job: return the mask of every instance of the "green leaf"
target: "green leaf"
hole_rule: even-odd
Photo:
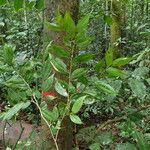
[[[2,6],[6,4],[7,2],[7,0],[0,0],[0,6]]]
[[[70,116],[71,121],[76,124],[82,124],[82,123],[81,119],[76,115],[72,114]]]
[[[8,112],[6,112],[3,118],[3,120],[8,120],[12,118],[12,117],[18,113],[18,110],[19,112],[22,108],[23,109],[27,108],[30,104],[29,100],[28,102],[25,103],[23,102],[17,104],[8,110]]]
[[[129,83],[128,83],[132,91],[135,95],[136,96],[140,98],[140,99],[144,99],[146,95],[146,87],[144,83],[140,80],[136,79],[129,79]]]
[[[68,93],[67,93],[66,89],[63,88],[61,84],[57,81],[55,84],[55,89],[57,92],[58,93],[63,96],[66,97],[68,97]]]
[[[4,60],[8,65],[12,65],[14,54],[14,48],[10,45],[5,44],[4,47]]]
[[[50,90],[51,86],[52,88],[53,79],[54,75],[51,75],[50,77],[43,82],[41,86],[42,90],[42,91],[46,91]]]
[[[113,52],[112,48],[109,48],[106,53],[105,56],[106,65],[109,66],[111,66],[113,62]]]
[[[84,68],[79,68],[73,71],[71,76],[73,79],[78,78],[86,74],[87,70]]]
[[[122,70],[116,69],[118,68],[109,67],[106,71],[110,77],[121,77],[125,75],[127,73]]]
[[[115,66],[119,67],[122,66],[129,64],[129,62],[133,59],[131,58],[123,57],[125,58],[119,58],[114,60],[112,65]]]
[[[25,0],[14,0],[14,7],[16,11],[19,11],[22,7],[23,9],[24,1]]]
[[[100,143],[94,143],[90,145],[89,148],[91,150],[101,150],[100,145]]]
[[[52,54],[53,54],[58,57],[63,58],[68,58],[70,54],[69,54],[68,50],[67,50],[62,47],[57,45],[53,45],[51,49]]]
[[[46,22],[44,23],[48,29],[53,31],[57,31],[57,32],[62,30],[60,26],[54,23],[49,23],[48,21],[44,21]]]
[[[84,99],[85,101],[86,96],[84,96],[79,98],[78,98],[73,105],[72,110],[73,113],[75,114],[79,112],[83,104]]]
[[[137,149],[134,144],[128,143],[120,143],[122,144],[118,144],[115,149],[116,150],[137,150]]]
[[[95,83],[96,87],[100,90],[101,90],[106,93],[114,95],[116,95],[116,91],[108,84],[104,82],[100,81],[99,81]]]
[[[87,15],[85,16],[78,21],[77,28],[78,32],[84,30],[86,30],[87,27],[89,22],[90,16],[91,15]]]
[[[59,111],[57,107],[55,106],[53,109],[52,113],[53,117],[53,120],[56,121],[58,120],[59,115]]]
[[[51,111],[50,113],[50,111],[46,109],[42,109],[42,113],[45,118],[49,121],[53,121],[53,115]]]
[[[139,79],[141,79],[144,78],[142,79],[146,78],[146,77],[148,74],[150,70],[150,68],[146,67],[139,67],[135,69],[132,74],[133,77]]]
[[[68,12],[66,12],[64,18],[64,28],[66,32],[71,33],[75,33],[75,24],[72,18],[71,17],[70,13]]]
[[[36,3],[35,8],[39,10],[44,8],[44,0],[37,0]]]
[[[65,73],[63,74],[67,73],[67,66],[66,65],[61,59],[57,58],[56,59],[52,59],[51,62],[52,65],[55,70],[61,73]]]
[[[74,60],[78,62],[87,62],[94,58],[95,55],[91,53],[85,53],[87,54],[82,54],[76,57],[75,58]]]

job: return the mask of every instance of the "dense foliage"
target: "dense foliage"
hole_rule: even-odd
[[[12,0],[14,1],[0,0],[0,89],[1,93],[0,98],[0,118],[2,123],[11,120],[15,122],[19,120],[38,126],[47,126],[54,145],[56,150],[60,150],[58,137],[64,125],[63,121],[69,117],[70,123],[73,127],[73,145],[73,149],[108,150],[150,150],[150,119],[149,117],[150,111],[150,31],[149,0],[142,1],[140,0],[133,0],[119,1],[120,11],[121,17],[120,21],[121,27],[121,34],[119,39],[116,39],[115,47],[119,48],[119,57],[115,55],[114,48],[111,43],[113,34],[112,28],[115,22],[112,6],[114,1],[96,0],[84,0],[80,1],[80,16],[78,22],[75,23],[70,12],[67,11],[63,14],[57,10],[50,23],[44,16],[45,12],[44,0]],[[22,132],[17,142],[12,144],[1,142],[3,149],[43,149],[44,139],[40,139],[39,145],[35,145],[35,139],[39,140],[36,133],[23,140],[21,138]],[[55,35],[60,35],[60,41],[54,36],[48,39],[45,35],[45,30]],[[45,130],[40,129],[40,133],[46,134],[48,133],[41,133]],[[44,149],[47,149],[45,145]]]

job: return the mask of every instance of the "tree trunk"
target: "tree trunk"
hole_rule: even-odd
[[[120,45],[118,41],[121,37],[121,26],[122,22],[121,19],[122,21],[121,8],[121,1],[117,0],[119,1],[115,0],[112,0],[111,3],[111,8],[112,18],[113,22],[111,26],[111,46],[113,49],[114,57],[119,57],[120,53]]]
[[[47,21],[52,22],[55,15],[54,15],[58,9],[63,16],[66,11],[70,12],[73,19],[76,24],[78,20],[79,4],[79,0],[55,0],[51,1],[49,0],[45,0],[46,7],[45,14]],[[59,148],[59,150],[71,150],[73,147],[73,127],[69,117],[65,117],[62,122],[60,131],[58,135],[58,139],[57,141]],[[60,32],[58,33],[52,31],[48,31],[45,27],[45,32],[44,30],[47,39],[49,39],[50,36],[52,40],[53,40],[55,44],[59,45],[65,48],[65,46],[63,42],[64,35],[65,34]],[[56,76],[57,78],[65,81],[68,82],[68,77],[62,75],[58,73],[56,73]],[[58,96],[59,98],[57,101],[58,102],[62,101],[67,103],[67,99],[63,97]],[[69,62],[67,59],[62,60],[65,62],[68,68],[70,64],[66,63]],[[48,104],[49,109],[52,109],[52,104]],[[56,100],[54,101],[56,102]]]

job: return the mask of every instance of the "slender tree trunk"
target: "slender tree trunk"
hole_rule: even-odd
[[[121,37],[121,26],[122,22],[121,7],[121,0],[111,0],[111,10],[113,22],[111,26],[111,47],[113,48],[114,56],[114,57],[118,57],[120,53],[120,46],[118,42],[118,41]]]
[[[73,19],[76,24],[78,20],[79,4],[79,0],[45,0],[46,7],[45,14],[46,20],[52,22],[56,12],[56,11],[60,11],[60,12],[63,16],[66,11],[70,12]],[[57,143],[58,141],[59,150],[71,150],[73,147],[73,127],[69,117],[68,116],[64,118],[62,122],[60,131],[58,135],[58,138]],[[65,46],[63,42],[64,35],[65,34],[60,32],[58,33],[51,31],[47,31],[49,30],[45,29],[45,33],[46,37],[51,37],[55,44],[59,45],[65,48]],[[62,75],[58,73],[56,75],[57,78],[65,81],[68,82],[68,77]],[[57,96],[59,97],[57,101],[60,102],[60,101],[65,102],[67,102],[67,99],[63,97]],[[62,60],[65,62],[68,68],[69,68],[68,60],[66,59]],[[48,104],[50,110],[53,107],[52,104]]]

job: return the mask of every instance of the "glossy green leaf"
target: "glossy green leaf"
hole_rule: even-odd
[[[72,114],[70,116],[71,121],[76,124],[82,124],[82,123],[81,119],[76,115]]]
[[[85,16],[78,21],[77,28],[78,31],[86,30],[87,27],[89,22],[90,16],[91,15],[87,15]]]
[[[55,84],[55,89],[57,92],[58,93],[63,96],[66,97],[68,97],[68,94],[65,88],[57,81]]]
[[[9,120],[10,119],[15,115],[22,109],[23,109],[27,108],[30,104],[29,100],[28,102],[25,103],[23,102],[17,104],[8,110],[5,114],[3,118],[3,120]]]
[[[68,12],[66,12],[64,18],[64,28],[66,32],[71,33],[75,33],[75,24],[72,18],[71,17],[70,13]]]
[[[54,69],[59,72],[64,73],[64,74],[67,73],[67,66],[66,65],[61,59],[57,58],[52,60],[51,59],[51,63]]]
[[[42,90],[42,91],[46,91],[50,90],[51,86],[52,88],[53,79],[54,75],[51,75],[50,77],[43,82],[41,86]]]
[[[113,61],[113,52],[112,48],[109,48],[106,53],[105,56],[106,65],[108,66],[112,65]]]
[[[59,114],[58,108],[55,106],[53,109],[52,113],[53,117],[54,122],[55,121],[58,120]]]
[[[42,115],[49,121],[53,121],[54,119],[53,120],[53,115],[51,111],[50,113],[50,111],[46,109],[42,109]]]
[[[116,91],[108,84],[104,82],[100,81],[99,81],[95,83],[96,87],[100,90],[104,92],[109,94],[116,95]]]
[[[14,7],[16,11],[19,11],[22,7],[23,9],[24,1],[25,0],[14,0]]]
[[[78,98],[73,105],[72,110],[73,113],[75,114],[79,112],[81,108],[86,97],[87,96],[83,96],[83,97]]]
[[[95,55],[91,53],[85,53],[87,54],[82,54],[76,57],[75,58],[74,60],[78,62],[87,62],[93,59]]]
[[[87,70],[84,68],[79,68],[73,71],[71,76],[73,79],[78,78],[86,74]]]
[[[114,60],[113,62],[113,66],[117,66],[118,67],[123,66],[129,64],[129,62],[133,59],[125,57],[123,58],[119,58]]]
[[[70,57],[68,56],[70,55],[68,51],[68,50],[63,48],[63,47],[57,45],[53,45],[52,44],[51,53],[60,58]]]
[[[118,69],[113,67],[109,67],[106,71],[110,77],[121,77],[125,75],[127,73],[122,70],[120,70]]]
[[[57,31],[57,32],[62,30],[60,26],[54,23],[50,23],[47,21],[45,21],[45,25],[48,29],[53,31]]]

